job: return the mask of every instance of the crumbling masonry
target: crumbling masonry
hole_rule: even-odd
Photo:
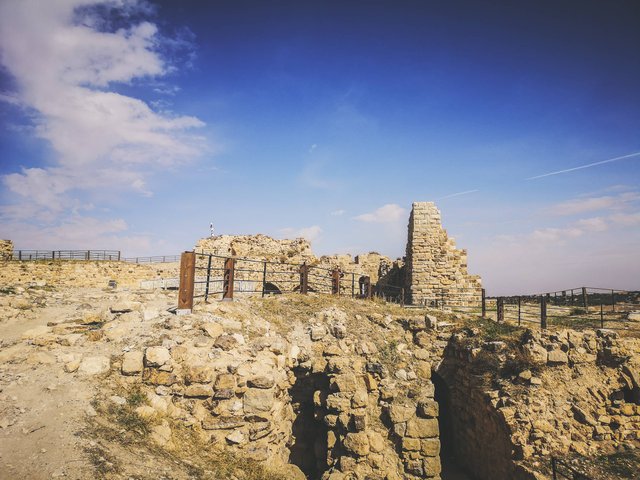
[[[449,238],[446,231],[442,228],[440,212],[433,202],[414,202],[409,220],[407,247],[406,251],[405,286],[409,301],[414,304],[439,305],[478,305],[481,300],[481,280],[479,276],[468,274],[466,250],[456,249],[454,238]]]

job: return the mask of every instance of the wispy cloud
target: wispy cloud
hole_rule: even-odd
[[[600,161],[588,164],[566,169],[551,172],[535,176],[529,177],[528,176],[527,180],[531,180],[538,179],[550,176],[561,174],[593,167],[622,160],[625,159],[640,156],[640,152],[633,153]]]
[[[640,192],[633,191],[622,193],[618,195],[611,195],[596,197],[589,197],[585,198],[579,197],[550,206],[547,210],[550,213],[561,216],[568,216],[593,211],[609,210],[624,209],[635,202],[640,201]]]
[[[395,222],[406,218],[407,212],[405,209],[396,204],[387,204],[371,212],[356,216],[354,219],[359,221],[371,223],[371,222],[380,223],[384,223]]]
[[[285,237],[296,238],[304,238],[311,242],[319,238],[323,230],[319,225],[312,225],[312,226],[296,229],[291,227],[287,227],[279,230],[280,235]]]
[[[334,211],[333,211],[329,214],[332,216],[341,216],[345,214],[346,212],[347,211],[343,209],[339,209]]]

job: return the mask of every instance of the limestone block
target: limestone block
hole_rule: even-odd
[[[366,433],[360,432],[355,433],[348,433],[345,437],[343,444],[344,448],[348,451],[358,456],[365,456],[369,454],[370,450],[369,439]]]
[[[406,436],[417,438],[430,438],[437,437],[439,432],[437,419],[413,418],[407,422]]]
[[[257,414],[270,411],[275,402],[275,396],[273,390],[254,389],[250,389],[243,395],[243,407],[245,414]]]
[[[148,347],[145,352],[145,365],[149,367],[160,367],[166,364],[171,361],[171,355],[168,349],[160,346],[154,347]]]
[[[141,373],[143,369],[143,356],[144,356],[142,351],[129,351],[124,354],[122,362],[121,371],[123,375],[135,375]]]
[[[110,370],[110,359],[105,356],[94,356],[83,358],[79,365],[77,372],[82,375],[97,375],[105,373]]]

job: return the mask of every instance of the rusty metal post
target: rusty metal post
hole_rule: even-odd
[[[212,259],[212,255],[209,255],[208,260],[206,277],[205,296],[205,303],[208,299],[209,289],[210,279],[211,265]]]
[[[178,308],[177,313],[191,313],[193,306],[194,280],[195,280],[195,252],[184,252],[181,254],[180,273],[179,285],[178,304]]]
[[[233,301],[234,286],[234,282],[235,258],[226,258],[225,260],[223,280],[223,301]]]
[[[372,288],[371,281],[369,276],[367,276],[365,277],[366,281],[366,285],[367,299],[371,300],[373,298],[372,293]]]
[[[306,263],[306,262],[301,265],[299,270],[300,276],[300,293],[303,294],[307,294],[308,292],[308,277],[309,267]]]
[[[540,297],[541,315],[541,329],[543,330],[547,329],[547,303],[546,298],[544,295]]]
[[[486,316],[486,293],[484,288],[482,288],[481,291],[481,304],[482,318],[485,318]]]
[[[332,270],[331,274],[332,286],[332,294],[335,295],[339,295],[340,293],[340,281],[341,273],[340,269],[337,267]]]
[[[266,296],[265,295],[266,287],[266,281],[267,265],[267,261],[265,260],[263,264],[263,269],[262,288],[262,297]]]
[[[583,306],[588,313],[588,302],[587,291],[586,287],[582,287],[582,300]]]
[[[401,289],[401,306],[404,306],[405,304],[405,290],[403,286]]]
[[[517,297],[518,307],[518,326],[522,325],[521,324],[521,296],[519,296]]]
[[[502,297],[498,297],[497,300],[497,322],[499,323],[503,323],[504,321],[504,298]]]

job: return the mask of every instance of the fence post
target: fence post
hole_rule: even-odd
[[[233,301],[234,286],[234,282],[235,258],[226,258],[224,266],[223,285],[223,301]]]
[[[586,287],[582,287],[582,300],[583,306],[588,313],[588,304],[587,291]]]
[[[21,261],[22,259],[22,250],[19,250],[18,253],[18,260]]]
[[[264,297],[265,296],[266,284],[267,263],[266,259],[263,264],[263,270],[262,289],[262,297]]]
[[[604,317],[603,308],[603,304],[601,303],[600,313],[601,327],[602,328],[604,328]]]
[[[341,273],[339,268],[337,267],[332,270],[331,274],[332,284],[332,294],[335,295],[339,295],[340,291],[340,277]]]
[[[205,298],[205,303],[208,299],[210,278],[211,267],[212,257],[210,254],[208,258],[207,271],[206,277]]]
[[[551,460],[552,472],[553,480],[557,480],[557,468],[556,461],[555,457],[552,457]]]
[[[372,288],[370,278],[371,277],[367,276],[365,278],[366,291],[367,299],[371,300],[373,298],[372,295]]]
[[[194,280],[195,280],[195,252],[183,252],[181,256],[180,269],[180,275],[178,301],[178,307],[177,314],[186,314],[191,313],[193,306]]]
[[[522,325],[521,324],[521,296],[519,296],[517,297],[518,305],[518,326]]]
[[[500,323],[504,322],[504,298],[502,297],[498,297],[496,301],[497,305],[497,322]]]
[[[118,261],[122,260],[121,259],[121,251],[118,251]]]
[[[300,293],[303,294],[307,294],[308,292],[308,272],[309,268],[306,262],[301,265],[299,270],[300,274]]]
[[[613,289],[612,289],[611,293],[612,303],[612,312],[615,312],[615,293]]]
[[[543,294],[540,298],[541,314],[541,329],[543,330],[547,329],[547,305],[546,298]]]
[[[401,289],[401,306],[404,306],[405,304],[405,290],[403,286]]]
[[[89,251],[88,250],[85,254],[85,260],[88,261],[89,261],[90,257]]]
[[[486,293],[484,288],[482,288],[481,291],[481,308],[482,318],[485,318],[486,316]]]

